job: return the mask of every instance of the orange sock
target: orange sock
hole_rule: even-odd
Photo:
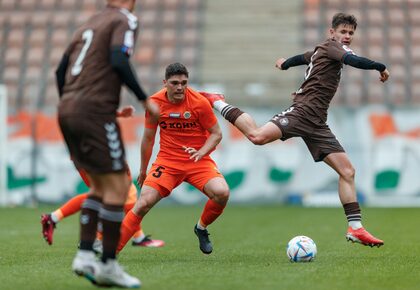
[[[201,225],[205,227],[206,227],[215,221],[222,213],[226,205],[221,205],[217,203],[210,199],[209,199],[206,204],[202,213],[200,220]]]
[[[120,252],[131,238],[135,232],[140,230],[140,224],[142,220],[143,217],[139,216],[136,215],[133,211],[129,211],[122,222],[120,231],[121,231],[120,239],[117,250],[117,253]]]
[[[56,222],[61,220],[66,217],[76,213],[76,212],[80,211],[82,205],[85,200],[88,196],[87,192],[86,194],[81,194],[76,196],[72,198],[64,204],[58,209],[51,214],[54,215],[57,220]]]

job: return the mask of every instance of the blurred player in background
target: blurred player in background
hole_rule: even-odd
[[[48,214],[44,214],[41,216],[42,232],[43,237],[50,246],[53,242],[53,236],[56,225],[58,223],[63,219],[80,211],[83,203],[88,198],[88,193],[84,193],[75,196],[69,200],[59,208]],[[148,247],[162,247],[166,244],[161,240],[151,239],[151,235],[145,235],[141,227],[133,236],[132,244],[133,246]],[[126,215],[133,207],[137,199],[137,189],[135,185],[131,183],[126,202],[125,201],[124,210]],[[89,181],[86,174],[87,173],[80,169],[79,174],[87,186],[90,187]],[[94,244],[94,249],[102,253],[102,242]],[[97,240],[102,241],[102,231],[98,231],[97,236]],[[128,177],[131,181],[131,175],[128,171]],[[95,246],[100,247],[95,249]]]
[[[58,110],[58,118],[60,127],[76,168],[86,170],[91,187],[87,199],[83,202],[80,218],[80,247],[72,263],[72,268],[75,273],[85,277],[97,286],[117,286],[125,288],[138,288],[141,284],[139,279],[126,273],[118,263],[116,257],[116,249],[120,236],[120,228],[124,215],[124,205],[129,190],[130,182],[126,176],[127,168],[124,147],[116,114],[120,99],[121,87],[123,83],[131,90],[152,116],[157,117],[159,113],[157,107],[150,103],[140,86],[130,64],[129,58],[133,51],[138,29],[137,17],[131,13],[134,8],[135,0],[108,0],[106,9],[94,15],[77,29],[70,44],[66,50],[56,71],[57,83],[60,99]],[[103,232],[103,251],[101,260],[97,262],[93,249],[99,219],[101,223]]]
[[[42,232],[43,237],[50,246],[53,242],[53,236],[56,225],[59,222],[63,219],[76,213],[81,209],[83,203],[88,196],[88,193],[84,193],[75,196],[68,201],[59,208],[48,214],[44,214],[41,216]],[[150,238],[150,235],[145,235],[141,227],[133,236],[132,246],[151,247],[163,247],[165,243],[161,240],[154,240]],[[132,182],[128,194],[124,207],[124,212],[127,213],[134,205],[137,199],[137,188]],[[117,117],[121,117],[125,118],[133,116],[135,111],[134,106],[126,106],[117,112]],[[88,180],[87,173],[83,170],[78,170],[80,176],[88,188],[90,187],[89,178]],[[102,240],[102,232],[98,230],[97,237],[101,242]],[[102,252],[102,242],[96,243],[95,241],[94,246],[100,246],[100,252]],[[131,173],[129,169],[126,174],[131,182]]]
[[[159,106],[161,113],[158,120],[153,119],[146,113],[145,129],[141,145],[141,160],[140,173],[137,181],[141,187],[141,194],[134,207],[125,217],[122,226],[121,240],[117,250],[120,251],[131,237],[137,230],[143,218],[153,206],[163,198],[168,196],[172,190],[184,181],[189,183],[204,193],[209,198],[198,222],[194,227],[194,231],[198,238],[200,250],[206,254],[211,254],[213,247],[208,235],[207,226],[214,222],[222,213],[227,203],[229,196],[229,188],[223,176],[209,155],[221,141],[222,135],[217,119],[208,102],[202,95],[188,87],[188,69],[180,63],[172,63],[166,69],[165,78],[163,82],[164,88],[149,98]],[[160,130],[160,149],[156,159],[147,174],[147,169],[151,156],[158,126]]]
[[[337,13],[332,20],[332,25],[329,30],[330,38],[316,46],[314,50],[287,59],[281,58],[277,60],[276,67],[283,71],[293,66],[308,65],[303,83],[298,91],[294,93],[293,105],[283,112],[276,115],[263,126],[258,127],[250,115],[233,106],[226,103],[222,94],[205,94],[214,108],[220,112],[222,116],[236,127],[253,143],[257,145],[263,145],[279,139],[286,140],[292,137],[301,137],[304,141],[316,162],[323,161],[339,174],[338,191],[348,222],[348,227],[346,238],[351,241],[371,246],[380,246],[385,243],[381,240],[376,238],[364,229],[361,222],[361,211],[356,194],[354,177],[355,171],[346,153],[327,124],[327,110],[339,84],[343,64],[366,70],[377,70],[379,74],[379,80],[384,82],[389,78],[389,73],[384,64],[355,55],[349,47],[352,42],[357,25],[357,19],[352,15]]]

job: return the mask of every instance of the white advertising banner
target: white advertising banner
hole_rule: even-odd
[[[356,185],[360,200],[368,205],[385,206],[420,206],[420,108],[410,108],[390,111],[383,107],[367,107],[362,109],[332,109],[329,116],[328,123],[349,156],[356,170]],[[218,118],[223,131],[223,141],[212,155],[231,188],[230,203],[258,202],[262,203],[283,202],[313,206],[334,206],[339,205],[337,190],[338,175],[323,162],[315,163],[301,138],[294,138],[284,142],[278,141],[262,146],[255,146],[245,138],[223,118]],[[41,202],[55,203],[64,201],[76,194],[86,191],[86,187],[75,170],[65,147],[56,122],[56,116],[30,115],[21,112],[18,116],[9,117],[8,134],[8,201],[14,204],[22,204],[34,197]],[[135,181],[139,166],[139,144],[144,120],[141,116],[120,121],[126,146],[128,162]],[[167,200],[177,203],[192,204],[203,201],[205,196],[188,184],[184,183],[175,189]],[[257,119],[257,124],[262,125],[278,112],[273,110],[258,110],[244,108]],[[31,124],[33,120],[37,121],[35,133]],[[36,144],[31,137],[36,135]],[[37,154],[34,159],[33,151]]]

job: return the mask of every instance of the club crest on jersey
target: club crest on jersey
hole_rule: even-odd
[[[180,118],[181,117],[181,113],[170,113],[169,116],[169,118]]]
[[[183,116],[185,119],[189,119],[191,117],[191,113],[189,111],[185,111],[187,112],[184,112]]]
[[[289,122],[288,118],[281,118],[279,121],[280,125],[285,126],[286,126],[290,123]]]

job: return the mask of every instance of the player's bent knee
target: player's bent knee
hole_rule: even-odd
[[[355,170],[354,168],[350,166],[351,167],[347,167],[342,170],[341,173],[342,178],[344,178],[344,179],[349,181],[354,180],[355,174]]]
[[[220,190],[215,192],[214,195],[214,201],[216,201],[218,203],[223,204],[227,203],[228,199],[229,199],[230,193],[228,189],[223,189],[225,190]]]

